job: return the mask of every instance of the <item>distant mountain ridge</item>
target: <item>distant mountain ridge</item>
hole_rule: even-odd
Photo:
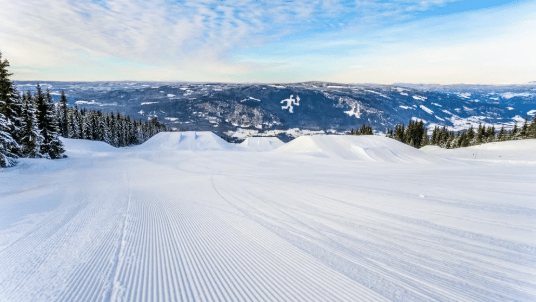
[[[454,130],[461,130],[480,123],[512,128],[515,123],[521,123],[536,112],[536,85],[491,86],[487,85],[453,85],[449,86],[405,84],[384,85],[366,84],[343,84],[320,82],[311,82],[284,84],[183,83],[179,82],[40,82],[42,88],[49,88],[53,97],[58,98],[61,90],[65,91],[71,105],[107,111],[118,111],[136,118],[148,119],[156,117],[168,126],[185,130],[212,131],[216,133],[241,138],[250,135],[285,135],[296,136],[313,131],[339,133],[368,124],[379,132],[414,119],[424,120],[429,128],[436,126],[446,126]],[[16,81],[19,91],[34,90],[37,82]]]

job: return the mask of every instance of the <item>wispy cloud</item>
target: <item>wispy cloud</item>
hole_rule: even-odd
[[[244,0],[185,0],[181,1],[169,0],[144,1],[140,0],[24,0],[18,1],[0,0],[0,49],[20,73],[19,78],[96,79],[134,79],[214,81],[223,80],[250,80],[260,81],[278,78],[277,74],[286,73],[291,81],[312,73],[306,62],[317,59],[349,62],[353,52],[388,43],[383,34],[395,41],[400,22],[406,22],[423,12],[446,5],[457,0],[371,0],[355,1],[333,0],[274,0],[270,1]],[[330,65],[329,74],[333,75],[340,64],[327,62],[314,62],[318,65]],[[355,62],[349,65],[367,66],[362,62]],[[316,72],[318,78],[328,73]],[[338,70],[344,73],[348,64]]]

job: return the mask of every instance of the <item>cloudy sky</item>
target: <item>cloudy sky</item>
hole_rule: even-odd
[[[294,82],[315,80],[348,83],[437,83],[441,84],[464,83],[500,84],[536,81],[536,1],[454,0],[218,0],[156,0],[152,1],[110,0],[0,0],[0,50],[10,62],[14,80],[61,80],[66,81],[117,80],[222,82]]]

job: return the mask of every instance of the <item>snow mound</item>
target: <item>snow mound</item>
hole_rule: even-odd
[[[185,150],[198,151],[221,150],[235,150],[235,146],[227,142],[212,132],[204,132],[191,131],[187,132],[161,132],[154,136],[144,143],[137,147],[142,150]]]
[[[375,135],[365,136],[333,135],[320,135],[316,136],[305,136],[299,137],[274,151],[274,152],[290,154],[302,154],[330,158],[335,158],[373,162],[408,163],[422,163],[439,162],[443,160],[392,139]]]
[[[118,149],[104,142],[81,139],[71,139],[60,137],[66,151],[66,155],[69,157],[75,156],[96,156],[111,152],[116,152]]]
[[[519,140],[489,143],[475,146],[452,149],[446,149],[435,146],[427,146],[421,149],[424,152],[441,157],[446,157],[462,159],[466,159],[497,162],[524,163],[536,163],[536,139],[530,139],[526,140]]]
[[[259,152],[270,151],[279,147],[283,146],[285,144],[281,140],[276,137],[247,137],[240,145],[240,146],[252,151]]]

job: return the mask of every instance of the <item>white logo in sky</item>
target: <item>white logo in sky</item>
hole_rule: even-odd
[[[292,98],[295,96],[291,95],[290,98],[282,100],[281,103],[286,103],[286,105],[281,107],[284,110],[289,109],[289,113],[293,113],[293,106],[299,106],[299,102],[300,100],[299,96],[296,96],[296,100]]]

